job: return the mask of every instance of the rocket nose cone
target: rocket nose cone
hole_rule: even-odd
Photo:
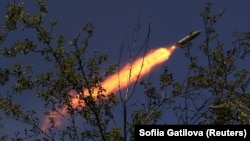
[[[198,30],[194,31],[191,35],[191,36],[196,37],[201,33],[201,30]]]
[[[195,31],[199,34],[203,31],[201,30],[200,30]]]

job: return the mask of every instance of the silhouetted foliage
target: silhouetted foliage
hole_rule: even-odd
[[[70,41],[62,35],[53,31],[59,22],[54,19],[48,20],[44,18],[50,13],[47,4],[42,0],[37,0],[37,13],[32,14],[25,10],[23,1],[13,1],[8,4],[5,15],[5,20],[0,30],[0,55],[1,59],[0,74],[0,84],[1,88],[0,95],[0,120],[8,119],[22,123],[24,128],[9,133],[5,124],[0,124],[0,140],[7,140],[58,140],[94,140],[113,141],[134,139],[133,130],[133,124],[150,124],[169,123],[165,119],[162,123],[161,119],[169,116],[166,111],[174,111],[179,124],[249,124],[250,118],[249,70],[239,65],[246,62],[250,52],[250,32],[233,31],[235,39],[231,46],[227,46],[220,40],[215,25],[223,15],[224,9],[214,14],[212,8],[213,3],[206,3],[202,9],[200,15],[204,23],[205,39],[198,45],[190,44],[182,48],[186,57],[189,61],[186,77],[181,81],[175,79],[175,74],[169,71],[168,67],[163,67],[162,73],[157,81],[150,79],[139,79],[124,90],[104,96],[105,88],[101,87],[101,82],[120,68],[120,64],[113,64],[108,67],[103,67],[105,62],[109,59],[108,55],[88,48],[95,30],[93,23],[86,23]],[[145,55],[149,47],[151,28],[150,23],[142,25],[141,14],[139,17],[132,41],[127,48],[122,47],[120,54],[125,49],[129,50],[131,65],[138,55]],[[43,111],[32,106],[28,108],[16,101],[20,98],[29,96],[35,99],[42,105]],[[37,59],[39,63],[44,63],[48,68],[46,72],[41,72],[31,65],[31,62],[18,60],[23,56]],[[78,107],[72,106],[72,99],[77,95],[80,100],[86,102],[83,107],[80,102]],[[23,36],[16,40],[12,39],[10,43],[5,41],[12,38],[14,32],[21,36],[31,32],[32,35]],[[57,119],[49,114],[52,112],[64,121],[65,125],[58,127]],[[49,125],[45,130],[42,128],[44,117],[48,117]],[[93,98],[94,89],[98,89],[97,99]],[[199,57],[192,54],[193,50],[200,51]],[[136,89],[141,90],[140,99],[136,96]],[[61,114],[62,108],[66,108],[67,115]],[[4,60],[10,62],[10,64],[4,64]],[[143,31],[147,31],[145,35],[141,35]],[[119,116],[116,111],[121,112]],[[105,71],[104,75],[100,71]]]

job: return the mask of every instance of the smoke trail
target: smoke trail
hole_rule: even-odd
[[[130,84],[134,83],[134,82],[148,74],[153,69],[169,59],[169,58],[175,49],[177,47],[174,45],[170,47],[163,47],[151,50],[144,56],[140,57],[133,62],[132,64],[128,64],[126,65],[120,70],[114,74],[110,76],[104,81],[100,85],[106,90],[104,94],[106,96],[111,93],[115,93],[116,92],[120,89],[124,89],[125,88]],[[44,124],[43,124],[41,129],[44,131],[49,128],[50,124],[50,119],[54,119],[54,126],[58,126],[62,125],[62,116],[65,116],[67,113],[67,108],[65,105],[60,111],[54,112],[50,112],[45,118]],[[84,101],[80,100],[79,98],[79,94],[75,94],[72,90],[69,95],[74,95],[76,96],[71,99],[71,106],[74,108],[78,107],[79,105],[83,107],[85,105]],[[98,90],[94,90],[93,94],[92,95],[94,99],[96,99]],[[89,92],[85,91],[82,93],[86,94]]]

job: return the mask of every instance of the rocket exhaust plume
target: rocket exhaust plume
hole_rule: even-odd
[[[134,83],[134,82],[148,74],[152,69],[158,66],[164,62],[168,60],[171,55],[176,48],[176,47],[180,47],[199,35],[200,31],[196,31],[180,40],[170,47],[163,47],[151,50],[144,56],[140,57],[130,64],[130,63],[126,65],[120,70],[114,74],[110,76],[100,84],[106,90],[104,94],[106,96],[110,94],[110,93],[114,93],[120,90],[125,88],[130,84]],[[56,112],[50,112],[45,118],[44,125],[40,128],[44,131],[45,131],[51,126],[50,119],[53,119],[54,123],[54,126],[60,126],[62,121],[62,117],[66,115],[67,113],[67,108],[66,106]],[[75,93],[72,91],[68,94],[70,95],[74,95],[74,96],[71,100],[71,105],[74,109],[75,108],[79,106],[84,107],[85,105],[84,101],[80,100],[79,96],[80,94]],[[93,94],[92,95],[95,101],[96,99],[98,90],[94,90]],[[84,91],[81,93],[85,95],[89,93],[88,92],[84,90]]]
[[[166,61],[167,61],[170,56],[175,49],[177,47],[174,45],[168,48],[166,47],[163,47],[149,51],[146,55],[135,60],[132,64],[128,64],[126,65],[120,70],[114,74],[110,76],[100,84],[106,90],[104,94],[106,96],[111,93],[114,93],[120,90],[125,88],[130,84],[134,83],[137,80],[143,77],[148,74],[151,70]],[[67,112],[67,107],[63,107],[60,111],[54,112],[50,112],[45,119],[44,123],[41,129],[45,131],[51,126],[50,119],[52,119],[53,117],[54,122],[54,126],[61,126],[62,116],[66,116]],[[85,105],[84,101],[80,100],[79,98],[79,94],[71,94],[75,92],[70,91],[70,95],[75,95],[71,100],[71,106],[74,108]],[[97,90],[95,91],[91,94],[95,100],[97,96]],[[85,91],[84,90],[83,94],[87,94],[89,92]]]

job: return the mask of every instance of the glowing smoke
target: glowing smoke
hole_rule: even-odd
[[[163,47],[151,50],[144,56],[137,59],[132,63],[134,64],[128,64],[126,65],[120,70],[114,74],[110,76],[104,81],[103,81],[101,85],[106,91],[104,94],[106,96],[111,93],[115,93],[116,92],[120,89],[122,89],[126,88],[129,84],[134,83],[134,82],[148,74],[152,69],[166,61],[167,61],[176,47],[174,44],[173,46],[169,47]],[[45,118],[44,124],[43,125],[41,130],[46,131],[49,127],[51,125],[50,120],[51,119],[55,120],[54,121],[54,126],[60,126],[62,121],[62,117],[66,115],[67,113],[67,108],[65,105],[60,111],[54,112],[50,112]],[[74,92],[71,92],[70,95],[76,95],[75,97],[71,99],[71,105],[74,109],[75,108],[80,105],[83,106],[85,105],[84,101],[83,101],[79,99],[79,94],[71,94]],[[97,96],[97,90],[94,90],[93,94],[92,95],[95,100]],[[85,94],[88,92],[82,92]]]

